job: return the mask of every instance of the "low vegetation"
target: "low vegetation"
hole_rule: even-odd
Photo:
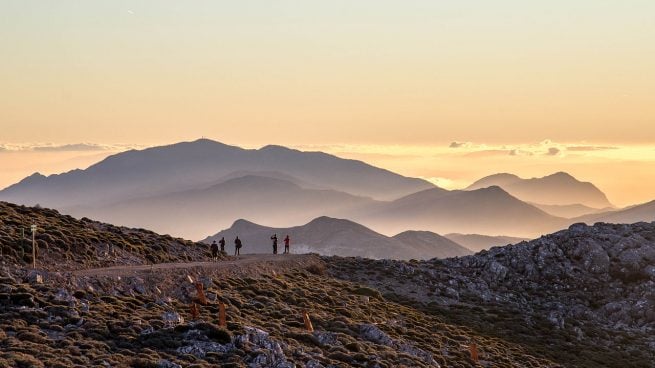
[[[147,230],[114,226],[83,218],[79,220],[70,216],[62,215],[55,210],[21,206],[0,202],[0,255],[3,262],[23,266],[32,264],[32,237],[30,226],[34,223],[37,227],[35,239],[37,247],[37,262],[40,268],[56,270],[72,270],[87,267],[101,267],[128,264],[143,264],[199,260],[206,259],[209,251],[207,245],[155,233]]]

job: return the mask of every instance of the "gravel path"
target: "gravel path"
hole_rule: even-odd
[[[113,276],[128,275],[143,272],[151,272],[159,270],[168,270],[198,268],[209,269],[213,271],[219,271],[223,270],[231,272],[237,270],[242,271],[247,270],[266,269],[281,270],[302,267],[306,267],[314,263],[321,262],[318,256],[310,254],[291,254],[283,255],[261,254],[246,254],[236,257],[230,256],[228,259],[215,262],[194,262],[172,263],[165,263],[149,265],[139,265],[117,266],[82,270],[71,272],[76,276]]]

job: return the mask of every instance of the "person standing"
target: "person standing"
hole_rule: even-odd
[[[272,243],[273,249],[273,254],[277,254],[278,239],[275,233],[271,238],[272,241],[273,239],[273,245]]]
[[[242,247],[242,243],[238,236],[237,236],[234,242],[235,244],[235,256],[240,255],[240,248]]]
[[[290,243],[290,238],[288,233],[284,239],[284,254],[288,254],[290,253],[289,249]]]
[[[214,240],[211,245],[212,262],[213,261],[217,261],[218,259],[218,246],[216,240]]]
[[[225,247],[226,243],[224,238],[223,236],[219,242],[220,248],[221,253],[225,252]]]

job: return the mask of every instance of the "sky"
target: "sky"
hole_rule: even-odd
[[[294,147],[320,147],[329,152],[360,159],[409,175],[425,177],[454,188],[498,170],[530,177],[563,170],[593,181],[618,203],[632,203],[655,198],[646,183],[655,179],[652,154],[655,144],[655,2],[648,0],[554,0],[546,2],[512,0],[300,1],[71,1],[0,0],[0,145],[0,187],[31,171],[57,172],[88,165],[110,153],[126,149],[207,137],[250,148],[274,143]],[[75,146],[35,152],[31,147],[76,145],[88,141],[102,148],[76,150]],[[614,147],[606,149],[569,151],[569,146]],[[524,153],[552,148],[554,154]],[[466,143],[450,148],[452,142]]]

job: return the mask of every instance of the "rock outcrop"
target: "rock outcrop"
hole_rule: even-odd
[[[384,291],[385,296],[420,304],[426,309],[452,317],[456,321],[503,336],[514,334],[517,341],[543,340],[561,345],[572,354],[579,348],[578,357],[590,359],[585,350],[602,349],[595,353],[609,358],[594,366],[612,366],[617,359],[627,359],[637,366],[655,358],[654,344],[655,322],[655,222],[624,225],[599,223],[592,226],[574,224],[568,229],[530,241],[504,247],[495,247],[472,256],[419,262],[373,261],[358,259],[333,259],[329,261],[335,276],[369,284]],[[556,352],[561,356],[567,355],[561,351]],[[499,328],[500,322],[507,327]]]

